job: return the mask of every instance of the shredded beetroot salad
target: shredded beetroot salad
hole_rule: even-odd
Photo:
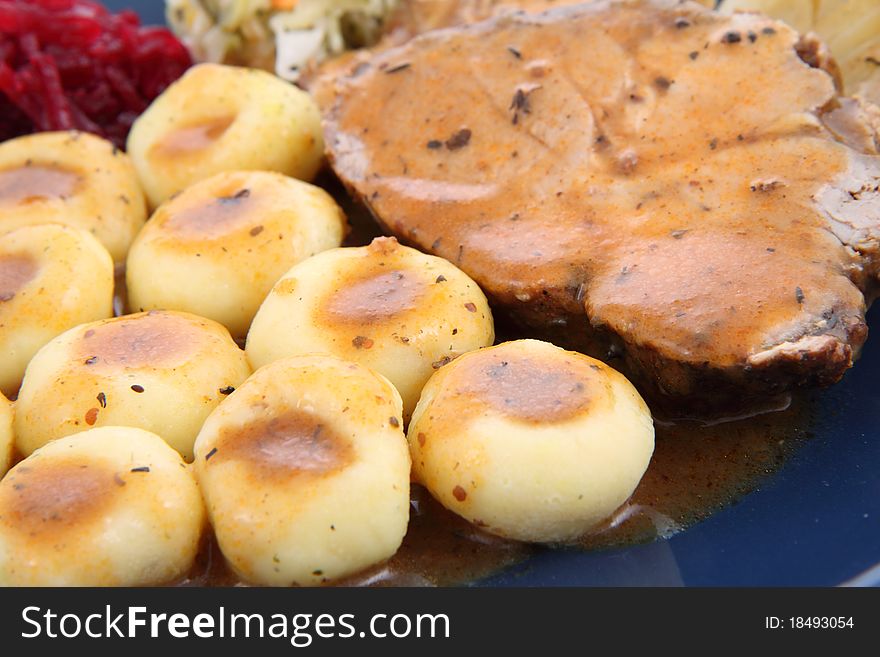
[[[152,100],[192,64],[185,47],[165,28],[141,26],[137,15],[129,10],[114,15],[99,4],[85,0],[0,0],[0,140],[34,132],[75,128],[100,135],[123,147],[131,124]]]

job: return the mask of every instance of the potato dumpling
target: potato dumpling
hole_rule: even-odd
[[[168,583],[183,576],[191,569],[205,524],[204,506],[192,472],[159,436],[137,428],[107,426],[51,442],[14,467],[0,483],[0,586],[142,586]]]
[[[408,527],[410,458],[402,428],[400,395],[385,378],[357,364],[326,356],[304,356],[281,360],[259,370],[210,415],[196,441],[196,473],[221,550],[234,571],[246,581],[266,586],[316,585],[352,574],[395,554]]]
[[[413,462],[414,479],[424,485],[445,507],[491,533],[523,541],[552,542],[574,539],[614,512],[631,495],[645,471],[653,453],[654,433],[650,411],[627,378],[601,362],[536,340],[518,340],[467,354],[438,370],[425,387],[409,427],[408,436]]]
[[[17,391],[28,363],[37,351],[57,335],[76,325],[113,316],[114,265],[111,257],[97,239],[84,230],[53,224],[22,227],[0,236],[0,391],[10,396]]]
[[[0,479],[6,473],[12,461],[14,441],[13,426],[13,404],[0,392]]]
[[[159,96],[135,122],[129,134],[127,147],[149,201],[154,208],[174,193],[216,173],[233,170],[269,170],[310,181],[320,166],[323,155],[323,142],[319,109],[307,93],[265,71],[214,64],[200,64],[190,69]]]
[[[161,308],[191,312],[221,322],[237,337],[244,337],[257,310],[275,282],[293,265],[318,252],[339,246],[346,232],[346,220],[341,210],[325,191],[312,185],[273,172],[224,172],[191,186],[158,209],[136,239],[129,253],[127,265],[127,282],[130,307],[141,310]]]
[[[486,298],[475,282],[448,261],[399,245],[394,238],[377,238],[368,247],[333,249],[310,258],[295,266],[278,281],[258,312],[248,335],[246,352],[254,368],[283,357],[308,353],[328,353],[366,365],[387,377],[397,388],[403,399],[405,420],[411,414],[423,386],[435,369],[459,354],[491,344],[494,340],[494,325]]]
[[[122,262],[133,239],[146,220],[146,204],[136,173],[128,156],[108,141],[87,133],[69,131],[39,133],[9,140],[0,144],[0,231],[4,232],[21,226],[48,223],[58,223],[87,230],[101,242],[116,262]]]
[[[193,443],[206,417],[250,372],[245,356],[224,327],[210,320],[183,313],[152,311],[82,325],[65,332],[41,349],[28,366],[16,405],[15,422],[16,445],[25,456],[52,440],[97,426],[113,425],[137,427],[157,433],[186,458],[191,458]]]

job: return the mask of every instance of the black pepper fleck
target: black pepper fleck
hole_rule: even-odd
[[[137,393],[143,393],[144,391],[144,387],[140,385],[136,384],[135,384],[131,386],[131,390],[132,390]]]

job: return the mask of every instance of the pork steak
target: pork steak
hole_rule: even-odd
[[[880,220],[878,110],[839,95],[822,49],[781,23],[757,14],[723,16],[691,2],[657,0],[641,2],[600,2],[530,14],[503,15],[480,23],[425,33],[402,46],[378,53],[336,80],[324,118],[329,161],[350,192],[363,201],[384,228],[409,243],[455,262],[483,287],[498,310],[508,312],[531,332],[598,356],[619,355],[628,374],[651,396],[696,407],[765,398],[801,385],[827,385],[840,379],[866,339],[865,311],[878,277]]]

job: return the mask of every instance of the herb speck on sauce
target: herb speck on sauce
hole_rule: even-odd
[[[513,96],[508,109],[513,111],[512,123],[515,125],[518,123],[520,114],[531,114],[531,108],[529,95],[534,89],[527,91],[521,88],[517,88]]]
[[[400,72],[410,68],[411,64],[407,62],[390,67],[386,69],[385,72],[387,74],[392,74]]]
[[[362,336],[356,336],[352,341],[353,346],[358,349],[370,349],[374,345],[374,341],[368,337]]]
[[[725,34],[722,38],[722,42],[728,44],[735,44],[741,42],[742,38],[739,32],[734,31],[730,31]]]
[[[658,76],[654,79],[654,83],[657,88],[664,91],[669,89],[674,82],[664,76]]]
[[[471,129],[464,128],[453,134],[445,143],[447,150],[454,151],[460,149],[468,145],[472,135]]]
[[[234,203],[250,196],[250,190],[246,188],[243,188],[231,196],[219,197],[217,200],[219,203],[224,204]]]

